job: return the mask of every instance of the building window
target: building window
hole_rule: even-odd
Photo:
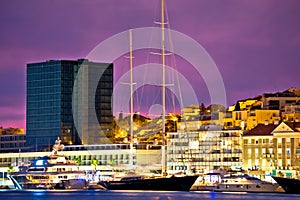
[[[273,148],[269,148],[268,151],[270,154],[273,154]]]
[[[277,141],[278,144],[281,144],[282,143],[282,139],[280,138],[278,138]]]
[[[241,112],[236,112],[236,120],[241,120]]]
[[[280,148],[277,149],[277,154],[281,154],[280,155],[282,154],[282,149]]]

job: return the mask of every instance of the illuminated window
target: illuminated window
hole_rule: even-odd
[[[281,137],[280,139],[279,137],[277,141],[279,145],[279,143],[282,143]]]

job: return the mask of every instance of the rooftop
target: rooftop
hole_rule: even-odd
[[[270,124],[267,125],[263,124],[259,124],[254,128],[252,129],[248,132],[243,135],[246,136],[271,136],[273,131],[278,125]]]

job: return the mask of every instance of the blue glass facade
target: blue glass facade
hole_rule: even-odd
[[[27,82],[26,115],[26,146],[31,149],[40,149],[52,145],[57,137],[61,138],[63,143],[68,144],[82,144],[81,140],[74,125],[72,110],[72,94],[74,82],[78,71],[83,61],[88,68],[91,65],[103,68],[103,64],[99,63],[90,62],[86,60],[78,60],[74,61],[64,60],[53,60],[44,62],[27,64]],[[111,87],[109,87],[103,98],[108,99],[111,103],[113,72],[112,64],[106,69],[104,69],[108,77]],[[110,103],[109,107],[104,108],[108,110],[107,115],[110,120],[107,121],[110,126],[112,122],[112,109]],[[102,98],[101,89],[97,90],[96,99]],[[101,84],[97,85],[100,87]]]

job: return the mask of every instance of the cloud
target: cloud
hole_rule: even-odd
[[[300,49],[300,1],[296,0],[226,0],[222,1],[204,0],[200,1],[196,0],[183,1],[179,0],[166,1],[170,27],[188,35],[203,45],[219,68],[225,82],[229,105],[239,99],[265,91],[270,92],[284,88],[300,86],[300,81],[297,76],[300,72],[300,59],[299,55]],[[17,111],[21,111],[25,121],[25,112],[22,108],[25,104],[25,69],[26,63],[54,59],[76,59],[84,57],[100,42],[113,35],[131,28],[154,26],[154,21],[160,19],[159,11],[160,7],[159,1],[142,0],[138,1],[134,0],[123,1],[117,0],[108,1],[104,0],[96,1],[90,0],[86,1],[74,0],[70,1],[50,0],[41,1],[37,0],[20,1],[14,0],[2,0],[0,10],[0,21],[1,25],[0,40],[1,73],[0,90],[2,97],[0,101],[0,118],[10,120],[12,116],[5,114],[8,110],[4,110],[6,106],[10,108],[9,112],[16,111],[10,106],[19,105]],[[202,89],[201,78],[195,77],[192,81],[196,89],[198,87],[200,102],[205,98],[206,90]],[[194,75],[192,70],[183,74],[190,74]],[[115,68],[120,69],[120,65]]]
[[[10,127],[21,128],[25,128],[25,120],[24,122],[25,116],[25,106],[23,105],[19,105],[17,106],[0,106],[0,126],[5,127],[3,128]]]

